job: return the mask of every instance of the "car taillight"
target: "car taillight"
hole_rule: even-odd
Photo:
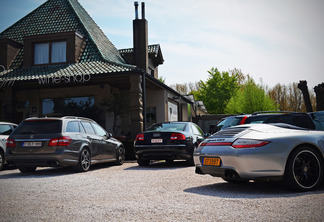
[[[6,146],[9,147],[16,147],[16,145],[15,140],[11,139],[8,138],[6,142]]]
[[[270,143],[270,141],[257,140],[251,139],[238,139],[234,141],[232,145],[233,148],[252,148],[261,147],[266,145]]]
[[[230,142],[204,142],[199,145],[200,146],[230,146],[233,144]]]
[[[136,137],[135,141],[144,141],[144,134],[138,134]]]
[[[170,139],[171,140],[186,140],[186,138],[184,134],[178,133],[172,133]]]
[[[55,138],[50,140],[48,146],[69,146],[72,140],[71,138],[67,136],[62,136],[64,137]]]

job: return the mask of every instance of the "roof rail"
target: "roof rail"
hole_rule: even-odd
[[[61,118],[64,119],[78,119],[82,120],[95,121],[89,118],[83,117],[69,116],[65,116]]]
[[[297,113],[293,111],[260,111],[252,113],[252,115],[262,114],[267,113],[288,113],[286,114],[293,113]]]

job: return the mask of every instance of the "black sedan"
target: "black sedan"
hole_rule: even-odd
[[[138,134],[134,142],[135,154],[137,161],[140,166],[148,166],[152,160],[166,160],[167,162],[171,162],[176,159],[183,159],[187,161],[188,165],[193,165],[193,152],[200,143],[204,138],[204,134],[202,130],[195,124],[191,122],[167,122],[165,123],[160,123],[154,124],[148,128],[144,133]]]

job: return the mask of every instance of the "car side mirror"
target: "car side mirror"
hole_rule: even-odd
[[[112,137],[112,133],[107,133],[107,137],[108,139]]]
[[[204,136],[206,138],[210,136],[210,133],[205,133]]]

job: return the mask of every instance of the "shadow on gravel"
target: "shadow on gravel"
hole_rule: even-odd
[[[34,178],[54,177],[70,175],[70,174],[74,174],[87,173],[87,172],[78,172],[74,171],[72,167],[41,167],[37,168],[35,172],[31,173],[22,173],[15,167],[11,167],[7,169],[9,173],[10,170],[15,170],[14,172],[2,175],[0,175],[0,180],[5,179]],[[91,166],[88,172],[102,169],[108,167],[114,166],[114,164],[108,163],[99,163],[97,164],[91,165]]]
[[[234,199],[241,198],[247,199],[266,198],[273,198],[275,197],[280,198],[300,196],[324,193],[324,185],[320,186],[317,190],[313,191],[305,192],[293,192],[286,189],[283,185],[278,182],[258,183],[251,182],[244,184],[232,184],[226,182],[220,183],[190,188],[184,190],[184,192],[192,193],[202,195],[219,197],[226,198],[236,198]]]
[[[153,162],[148,166],[138,166],[140,165],[130,167],[123,170],[141,170],[145,171],[145,170],[149,171],[154,170],[169,170],[189,167],[191,167],[187,165],[186,161],[175,161],[172,163],[168,163],[164,161],[156,161],[158,162]]]

